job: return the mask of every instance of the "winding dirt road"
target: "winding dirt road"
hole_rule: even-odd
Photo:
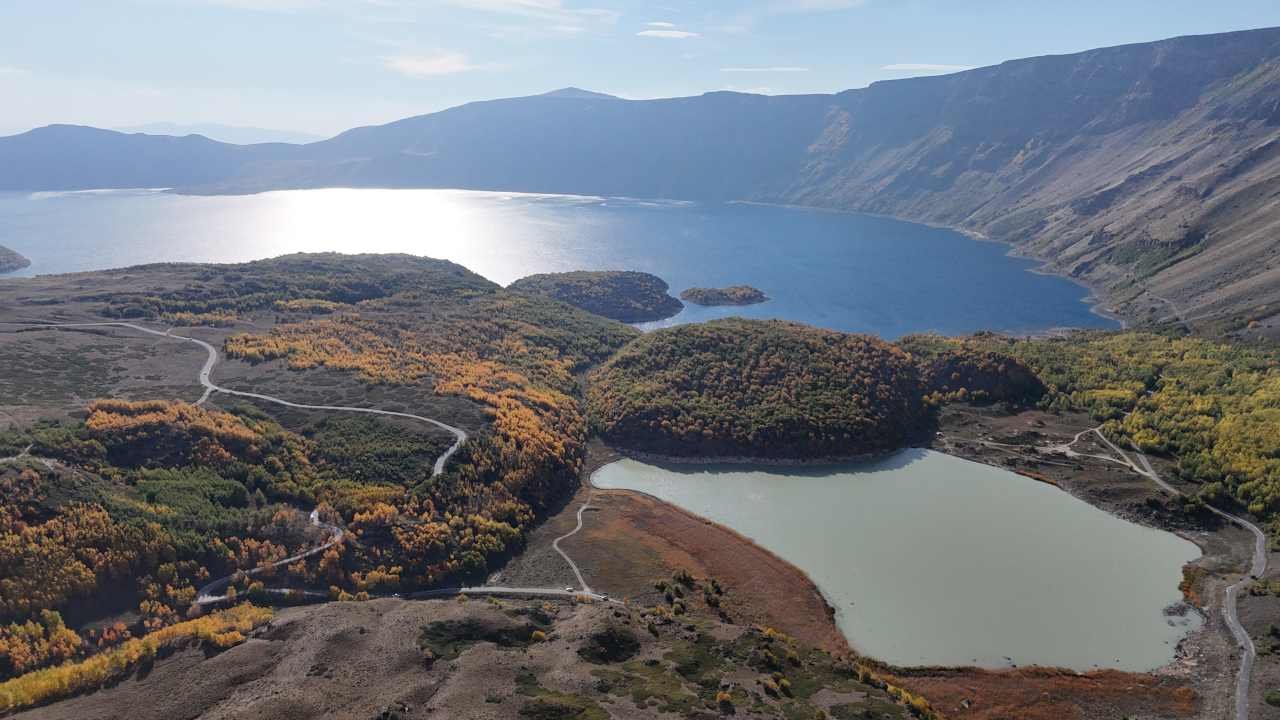
[[[1235,583],[1227,587],[1222,610],[1224,621],[1235,639],[1241,652],[1241,664],[1234,695],[1236,720],[1249,720],[1249,693],[1253,668],[1256,658],[1256,649],[1251,638],[1238,619],[1238,597],[1241,590],[1254,578],[1260,577],[1267,569],[1266,536],[1260,528],[1248,520],[1206,504],[1207,509],[1222,518],[1247,530],[1254,536],[1254,548],[1248,573]],[[1113,462],[1126,466],[1134,472],[1150,479],[1166,493],[1179,496],[1185,495],[1161,477],[1151,464],[1147,456],[1135,447],[1133,451],[1136,462],[1123,450],[1101,432],[1102,425],[1078,433],[1072,442],[1065,445],[1046,448],[1051,451],[1060,451],[1071,457],[1090,457]],[[1075,452],[1070,447],[1088,433],[1095,433],[1104,444],[1117,454],[1119,458]]]
[[[207,358],[199,373],[198,380],[205,391],[195,404],[203,405],[214,392],[233,396],[251,398],[298,409],[361,413],[406,418],[422,422],[447,431],[454,435],[456,441],[434,463],[432,477],[442,473],[449,459],[458,451],[468,438],[466,431],[433,418],[400,412],[358,407],[301,404],[264,394],[235,390],[215,384],[211,378],[212,370],[219,360],[218,350],[212,345],[196,338],[173,334],[172,328],[162,331],[127,322],[55,323],[33,323],[3,323],[9,325],[22,325],[35,328],[123,327],[156,336],[193,343],[206,350]]]
[[[319,509],[313,509],[308,518],[313,526],[329,530],[330,536],[327,542],[270,564],[244,571],[243,575],[252,577],[268,570],[291,564],[320,553],[344,540],[345,532],[341,527],[323,522],[319,517]],[[239,573],[237,573],[212,580],[199,589],[194,604],[199,605],[215,604],[226,600],[225,590]],[[223,593],[218,596],[213,593]],[[280,592],[289,592],[288,589]]]
[[[211,374],[219,359],[219,353],[213,345],[196,338],[173,334],[172,328],[162,331],[127,322],[50,323],[28,322],[6,322],[0,324],[52,329],[102,327],[121,327],[163,338],[193,343],[205,349],[207,357],[197,377],[204,391],[195,405],[203,405],[214,392],[256,399],[288,407],[313,410],[361,413],[406,418],[423,422],[452,433],[456,440],[434,463],[432,477],[440,475],[451,458],[469,438],[464,430],[432,418],[400,412],[358,407],[302,404],[263,394],[235,390],[218,385],[212,381]],[[607,595],[592,591],[575,562],[559,546],[559,542],[582,530],[584,511],[590,507],[589,500],[578,510],[576,529],[554,540],[553,547],[567,562],[577,578],[581,590],[565,590],[554,588],[487,586],[444,588],[413,593],[408,596],[415,599],[461,595],[490,595],[576,597],[584,596],[599,601],[610,601]],[[245,575],[251,576],[313,556],[344,540],[345,532],[341,527],[325,523],[319,518],[318,509],[310,513],[310,523],[329,530],[330,536],[326,542],[271,564],[245,571]],[[204,606],[226,601],[225,590],[235,576],[229,575],[211,581],[199,589],[195,604]],[[322,593],[272,588],[266,592],[280,595],[299,591],[308,598],[319,599],[327,596]],[[1,460],[15,460],[27,456],[25,451],[22,456]]]
[[[587,500],[578,510],[576,515],[577,519],[575,528],[569,532],[554,539],[552,543],[553,549],[567,562],[575,576],[582,592],[586,594],[593,594],[591,589],[585,580],[578,566],[572,559],[560,546],[560,542],[578,533],[583,527],[583,512],[593,508],[590,504],[593,495],[589,494]]]
[[[17,455],[0,458],[0,463],[5,463],[18,462],[30,457],[30,451],[34,444],[30,444],[25,447],[21,453]]]
[[[1209,505],[1205,505],[1211,512],[1251,532],[1254,536],[1254,550],[1248,574],[1226,589],[1223,607],[1223,616],[1241,651],[1241,663],[1235,695],[1236,720],[1249,720],[1249,693],[1253,666],[1256,660],[1256,649],[1251,638],[1238,619],[1238,595],[1251,580],[1260,576],[1266,571],[1267,563],[1266,537],[1262,530],[1253,523],[1238,516],[1227,513]],[[1176,494],[1181,494],[1160,477],[1144,454],[1135,449],[1136,457],[1145,469],[1145,474],[1167,491]]]

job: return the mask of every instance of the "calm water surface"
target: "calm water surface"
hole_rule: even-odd
[[[1030,331],[1062,326],[1111,327],[1115,324],[1089,311],[1085,289],[1064,279],[1031,273],[1034,262],[1007,256],[1005,245],[978,242],[947,230],[861,215],[734,204],[720,205],[442,190],[332,190],[273,192],[248,196],[192,197],[152,191],[99,191],[68,193],[0,194],[0,241],[34,261],[26,275],[99,269],[162,261],[237,262],[302,251],[401,252],[450,259],[504,285],[529,273],[581,269],[636,269],[654,273],[669,281],[675,294],[688,287],[748,283],[774,297],[770,303],[744,308],[690,308],[664,325],[731,315],[790,319],[844,331],[871,332],[891,339],[910,332],[966,333],[977,330]]]
[[[1177,642],[1203,622],[1198,613],[1167,617],[1163,609],[1180,602],[1181,566],[1201,556],[1197,546],[1177,536],[1124,521],[1048,485],[1002,470],[926,450],[910,450],[874,463],[816,468],[753,468],[738,466],[656,466],[625,459],[601,468],[592,478],[598,487],[643,491],[740,532],[808,573],[836,609],[838,625],[856,648],[872,656],[899,665],[977,665],[990,667],[1036,664],[1086,669],[1098,666],[1146,672],[1172,660]]]

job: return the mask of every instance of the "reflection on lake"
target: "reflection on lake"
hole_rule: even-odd
[[[272,192],[247,196],[195,197],[140,190],[0,195],[0,245],[11,247],[34,261],[25,275],[99,269],[162,261],[237,262],[295,252],[401,252],[453,260],[503,285],[530,273],[579,269],[632,269],[653,272],[669,282],[675,294],[689,286],[755,285],[774,299],[746,308],[688,308],[667,324],[735,315],[784,318],[844,331],[871,332],[891,339],[910,332],[966,333],[977,330],[1031,331],[1060,326],[1114,327],[1082,302],[1087,291],[1065,279],[1031,273],[1034,262],[1006,256],[1007,246],[975,241],[952,231],[862,215],[737,204],[703,204],[444,190],[374,190],[334,189]]]

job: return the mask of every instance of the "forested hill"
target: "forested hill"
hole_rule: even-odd
[[[305,145],[230,146],[197,137],[161,138],[62,126],[0,139],[0,189],[62,189],[135,186],[174,187],[200,192],[236,192],[323,186],[440,187],[718,200],[744,199],[867,211],[955,226],[1012,242],[1058,269],[1099,285],[1132,316],[1270,316],[1280,304],[1280,202],[1280,28],[1183,38],[1011,62],[951,75],[884,82],[838,94],[772,97],[720,92],[687,98],[635,101],[576,91],[476,103],[375,127],[353,129],[327,141]]]

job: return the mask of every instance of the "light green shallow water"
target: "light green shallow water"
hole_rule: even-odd
[[[602,467],[592,478],[597,487],[641,491],[736,530],[808,573],[836,610],[839,626],[858,651],[897,665],[1044,665],[1086,669],[1097,666],[1139,671],[1151,670],[1172,660],[1177,642],[1203,622],[1196,612],[1167,617],[1164,609],[1180,601],[1181,566],[1201,556],[1196,545],[1175,535],[1126,522],[1052,487],[1006,471],[927,450],[909,450],[877,462],[817,468],[673,465],[657,466],[626,459]]]

